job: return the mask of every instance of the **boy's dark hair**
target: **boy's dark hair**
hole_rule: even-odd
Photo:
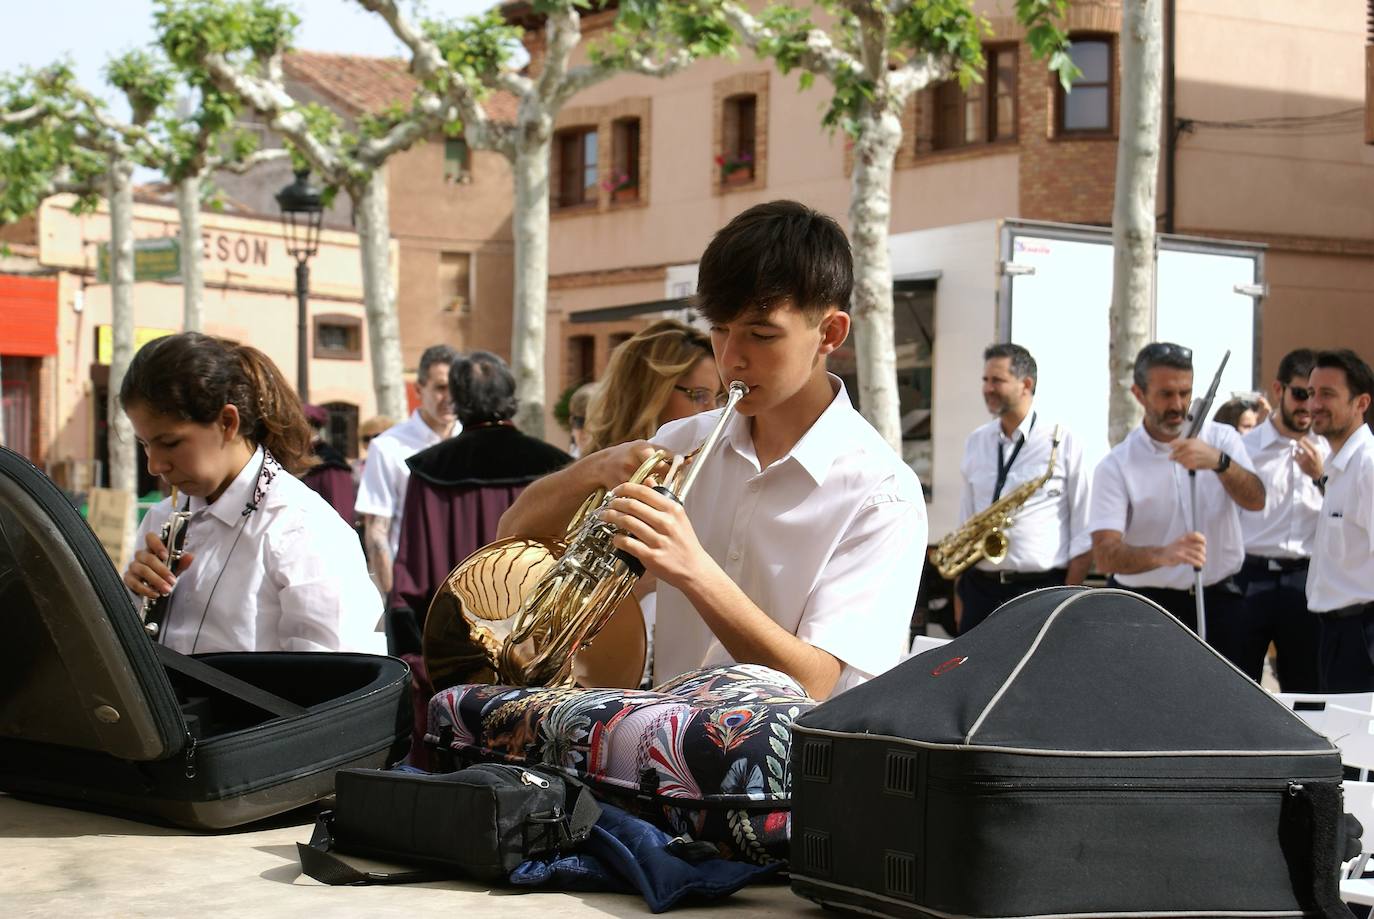
[[[1282,358],[1278,366],[1277,379],[1281,384],[1289,384],[1296,377],[1309,377],[1316,361],[1316,354],[1312,349],[1301,348],[1291,351]]]
[[[459,356],[459,351],[448,344],[437,344],[430,346],[422,353],[417,370],[417,385],[423,387],[428,381],[428,374],[430,367],[439,364],[451,365]]]
[[[1141,349],[1136,358],[1133,371],[1133,382],[1142,390],[1147,389],[1148,371],[1153,368],[1161,366],[1184,370],[1193,371],[1192,359],[1193,353],[1191,349],[1169,342],[1152,342]]]
[[[812,323],[818,322],[826,309],[834,305],[847,312],[853,286],[853,261],[847,237],[835,220],[799,203],[785,200],[757,205],[738,215],[715,235],[700,259],[695,310],[711,324],[725,324],[754,309],[767,310],[785,301],[792,301]]]
[[[1339,369],[1344,372],[1351,398],[1366,394],[1374,394],[1374,373],[1366,362],[1350,349],[1322,350],[1316,354],[1314,368]]]
[[[448,384],[456,416],[464,428],[480,424],[506,421],[514,416],[518,407],[518,401],[515,395],[515,380],[507,364],[497,355],[483,350],[457,357],[451,364]]]
[[[1009,368],[1014,377],[1018,379],[1030,378],[1032,382],[1032,393],[1034,393],[1038,384],[1038,368],[1035,360],[1028,350],[1021,346],[1013,343],[1002,343],[989,346],[984,350],[983,357],[984,361],[1000,358],[1007,358],[1009,362]]]

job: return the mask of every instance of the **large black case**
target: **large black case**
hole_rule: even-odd
[[[96,537],[56,486],[19,454],[0,448],[0,727],[0,790],[202,829],[227,828],[276,814],[330,796],[338,768],[384,766],[408,743],[410,728],[409,669],[403,661],[377,655],[316,653],[224,653],[186,658],[152,644],[118,575]]]
[[[792,884],[795,892],[825,905],[893,917],[1268,916],[1349,916],[1338,897],[1342,770],[1338,750],[1159,607],[1127,591],[1051,587],[1011,601],[966,636],[918,656],[804,715],[793,726]]]

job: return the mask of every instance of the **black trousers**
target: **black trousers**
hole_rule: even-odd
[[[1307,609],[1305,589],[1308,571],[1305,564],[1297,565],[1290,562],[1277,562],[1289,570],[1275,570],[1268,559],[1247,555],[1242,571],[1235,577],[1244,594],[1247,614],[1266,646],[1258,649],[1261,656],[1267,651],[1267,642],[1272,641],[1277,649],[1276,675],[1283,691],[1310,693],[1318,691],[1318,618]]]
[[[1314,614],[1318,621],[1318,662],[1319,692],[1363,692],[1374,691],[1374,603],[1356,605],[1331,612]]]
[[[960,576],[957,588],[962,605],[962,611],[959,623],[959,635],[965,634],[980,623],[1005,602],[1034,590],[1064,584],[1067,576],[1067,569],[1056,569],[1041,573],[1008,573],[1015,579],[1004,583],[998,574],[985,573],[971,567]]]
[[[1257,683],[1261,679],[1264,653],[1269,643],[1263,629],[1255,627],[1247,617],[1243,595],[1235,581],[1229,578],[1204,588],[1203,596],[1207,629],[1207,643]],[[1113,577],[1107,585],[1137,593],[1158,604],[1192,630],[1197,631],[1196,600],[1191,590],[1131,587],[1117,583]]]

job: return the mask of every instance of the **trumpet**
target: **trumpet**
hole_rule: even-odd
[[[454,683],[486,680],[519,686],[568,685],[637,686],[643,667],[645,644],[642,619],[631,591],[644,569],[635,557],[615,548],[612,541],[620,531],[599,517],[612,498],[603,488],[587,496],[562,539],[555,542],[517,538],[502,539],[477,551],[451,572],[430,606],[424,626],[423,653],[435,690]],[[730,384],[727,403],[704,443],[687,456],[674,459],[657,490],[682,504],[748,387],[737,380]],[[670,457],[660,449],[643,462],[628,482],[642,485]],[[602,642],[592,645],[605,629]]]

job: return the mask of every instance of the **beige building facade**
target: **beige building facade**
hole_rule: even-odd
[[[70,195],[46,199],[32,220],[6,230],[14,250],[0,269],[11,285],[0,284],[0,312],[20,311],[22,304],[5,300],[7,291],[38,285],[52,300],[41,316],[53,353],[34,357],[32,386],[26,387],[31,436],[26,453],[61,483],[80,491],[92,484],[107,454],[104,434],[111,345],[111,289],[98,272],[99,250],[109,240],[109,219],[103,203],[94,213],[75,214]],[[293,385],[297,374],[297,309],[294,260],[286,251],[280,224],[274,220],[206,212],[202,214],[205,255],[204,332],[252,344],[268,355]],[[356,234],[326,229],[312,264],[312,285],[308,307],[310,345],[309,400],[330,410],[330,437],[348,456],[358,455],[357,424],[376,413]],[[183,328],[183,291],[178,279],[136,281],[133,297],[136,345]],[[178,236],[177,208],[143,201],[135,204],[133,235],[144,246]],[[393,243],[393,273],[398,254]]]
[[[1283,353],[1294,347],[1349,346],[1374,359],[1374,147],[1365,143],[1367,31],[1362,5],[1339,0],[1294,4],[1278,0],[1175,0],[1172,92],[1173,130],[1166,133],[1159,195],[1160,229],[1205,237],[1245,240],[1265,244],[1268,293],[1262,302],[1260,377],[1268,380]],[[694,285],[694,264],[713,233],[737,213],[758,202],[793,197],[847,222],[850,155],[845,138],[820,129],[829,88],[820,78],[809,92],[745,50],[738,61],[705,61],[668,80],[622,75],[577,95],[559,119],[553,167],[548,369],[549,405],[572,383],[601,374],[613,346],[655,315],[677,314]],[[1109,0],[1072,3],[1067,24],[1084,77],[1067,99],[1028,48],[1004,5],[982,4],[993,26],[985,81],[964,91],[951,84],[920,92],[904,115],[904,138],[893,182],[891,233],[1010,217],[1110,225],[1119,107],[1121,9]]]

